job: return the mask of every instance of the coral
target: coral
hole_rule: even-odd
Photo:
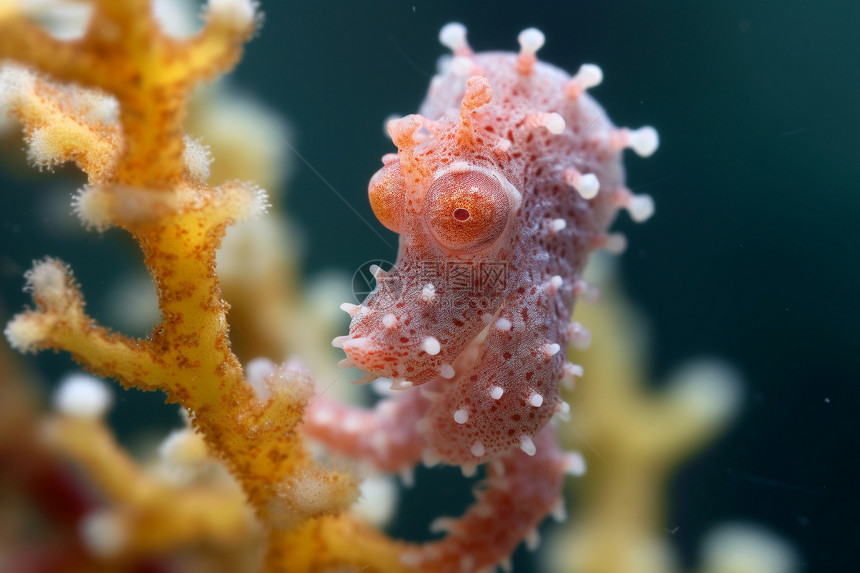
[[[285,551],[292,544],[325,548],[305,556],[311,569],[319,559],[342,565],[355,558],[353,544],[366,535],[368,547],[377,542],[378,562],[396,561],[396,547],[347,517],[334,517],[356,500],[357,477],[350,471],[323,468],[313,459],[297,429],[314,386],[308,373],[285,365],[268,373],[254,391],[230,346],[226,316],[228,306],[221,296],[214,255],[228,226],[243,219],[254,218],[266,210],[266,195],[254,185],[231,180],[214,188],[207,185],[208,157],[203,147],[183,133],[187,101],[194,86],[229,70],[240,57],[242,44],[253,34],[259,18],[253,3],[241,0],[210,2],[202,31],[181,41],[161,33],[148,2],[95,2],[82,38],[63,41],[29,19],[16,2],[5,2],[0,9],[0,56],[18,63],[4,66],[2,84],[5,106],[23,124],[32,162],[45,168],[71,160],[88,175],[88,185],[76,196],[75,210],[87,226],[101,230],[113,225],[126,230],[140,243],[148,270],[156,283],[162,319],[147,339],[134,339],[107,330],[86,314],[84,299],[69,267],[55,259],[41,260],[27,274],[27,286],[37,307],[16,316],[6,329],[7,338],[18,350],[65,349],[92,373],[116,379],[125,387],[162,391],[190,413],[192,427],[205,438],[206,447],[229,468],[260,522],[267,540],[266,567],[281,571],[300,554]],[[88,422],[82,426],[61,422],[57,446],[81,462],[124,508],[140,502],[139,490],[163,494],[149,516],[157,521],[170,521],[169,536],[177,540],[199,531],[197,511],[205,507],[206,494],[171,507],[168,491],[133,477],[139,473],[107,437],[105,428]],[[155,547],[162,541],[133,537],[152,534],[153,526],[126,529],[132,537],[119,546],[128,548]],[[352,532],[349,548],[337,533],[346,528]],[[126,474],[118,483],[113,477],[114,466]],[[95,531],[105,530],[104,522],[95,521]]]

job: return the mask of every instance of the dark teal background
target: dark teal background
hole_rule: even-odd
[[[617,124],[657,126],[663,143],[652,159],[627,158],[629,186],[655,196],[657,215],[644,225],[632,225],[623,214],[618,227],[628,233],[630,248],[620,263],[628,293],[652,320],[654,379],[689,357],[714,354],[735,364],[745,376],[746,400],[741,418],[715,446],[686,465],[674,482],[669,526],[689,565],[695,561],[695,546],[711,525],[740,518],[763,524],[790,540],[802,552],[804,572],[850,571],[858,566],[858,456],[860,309],[856,295],[860,281],[860,39],[860,1],[482,2],[325,1],[263,3],[267,19],[234,81],[286,115],[294,127],[298,151],[369,220],[373,218],[365,197],[367,180],[380,165],[381,155],[394,149],[381,130],[386,116],[416,112],[442,49],[436,40],[439,27],[453,19],[466,23],[474,49],[515,49],[518,31],[537,25],[548,37],[540,58],[575,72],[582,61],[601,65],[606,81],[592,92]],[[0,284],[7,311],[22,306],[21,275],[33,258],[55,254],[73,264],[88,293],[98,293],[110,276],[133,266],[117,233],[58,242],[37,206],[50,193],[71,193],[76,183],[6,171],[2,176],[4,208],[0,218]],[[287,208],[307,232],[306,269],[311,273],[333,265],[350,271],[368,258],[393,258],[394,251],[368,230],[311,171],[299,164],[288,190]],[[446,489],[422,500],[420,490],[407,499],[397,532],[416,537],[449,496]],[[69,367],[67,358],[42,355],[35,360],[49,379]],[[133,417],[149,418],[149,411],[127,406]],[[418,477],[426,483],[437,475],[426,471]],[[396,237],[378,226],[393,245]]]

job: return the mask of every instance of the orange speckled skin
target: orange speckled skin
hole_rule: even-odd
[[[613,189],[623,189],[624,175],[619,151],[609,144],[612,125],[599,105],[585,93],[572,99],[562,87],[571,77],[561,69],[539,62],[525,74],[518,70],[516,53],[468,54],[470,72],[449,64],[434,79],[420,113],[388,124],[398,151],[370,182],[371,205],[383,224],[400,233],[400,250],[395,266],[359,308],[352,321],[344,349],[351,362],[374,375],[423,385],[429,399],[424,436],[433,455],[451,464],[478,464],[521,444],[521,436],[535,436],[562,404],[557,390],[570,337],[568,326],[580,276],[588,255],[614,217]],[[565,169],[597,175],[603,191],[588,201],[565,182]],[[535,120],[543,112],[558,112],[567,126],[557,135]],[[427,336],[438,340],[441,350],[433,355],[421,346]],[[452,366],[456,375],[449,379],[439,375],[445,365]],[[396,328],[386,327],[382,319],[390,314],[396,318]],[[499,398],[491,396],[495,386],[503,391]],[[559,287],[550,282],[552,277],[563,279]]]

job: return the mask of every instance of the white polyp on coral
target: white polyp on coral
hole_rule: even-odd
[[[205,183],[209,178],[211,173],[210,166],[213,160],[209,147],[203,144],[201,140],[185,134],[184,141],[183,159],[189,174],[194,180],[200,183]]]
[[[100,187],[95,185],[85,185],[72,197],[72,210],[86,228],[101,232],[113,226],[111,207],[111,194]]]
[[[376,527],[384,527],[389,523],[396,510],[399,490],[394,479],[390,476],[382,474],[373,474],[365,477],[360,486],[360,496],[358,502],[351,508],[352,512]]]
[[[59,413],[68,416],[85,419],[95,419],[104,416],[111,405],[113,400],[112,394],[104,382],[90,375],[82,373],[69,374],[62,380],[53,397],[54,404]]]
[[[126,548],[130,535],[126,521],[116,513],[108,510],[100,510],[91,513],[84,517],[79,524],[79,533],[84,546],[91,554],[99,558],[108,559],[116,557]]]
[[[164,33],[174,38],[186,38],[197,32],[199,25],[197,17],[198,3],[190,0],[153,0],[153,14],[161,29]]]
[[[262,357],[251,360],[245,365],[245,379],[252,387],[258,400],[265,403],[271,396],[272,392],[266,380],[277,368],[276,364],[267,358]]]
[[[682,408],[694,414],[697,420],[706,424],[715,425],[723,422],[737,411],[742,395],[740,377],[738,373],[727,364],[713,359],[702,359],[687,364],[675,373],[669,383],[669,395]]]
[[[206,14],[210,22],[214,22],[225,25],[232,28],[241,29],[256,25],[254,24],[257,17],[257,3],[250,0],[209,0]]]
[[[69,288],[70,272],[68,266],[57,259],[48,257],[40,261],[35,261],[33,267],[25,273],[25,292],[30,292],[39,305],[46,311],[63,311],[69,306],[71,294]]]
[[[22,352],[35,352],[50,333],[58,316],[65,312],[75,301],[76,294],[70,290],[72,286],[68,267],[59,260],[48,258],[35,262],[33,268],[25,273],[26,282],[24,290],[31,293],[34,299],[40,307],[40,312],[31,312],[19,314],[7,326],[4,333],[12,347]]]
[[[208,451],[203,436],[189,427],[176,430],[170,433],[159,446],[158,450],[167,478],[177,483],[185,483],[191,480],[208,460]]]
[[[27,17],[40,23],[53,37],[63,40],[75,40],[81,38],[86,32],[93,10],[93,5],[89,2],[61,0],[28,0],[24,2],[17,2],[18,6]]]
[[[708,534],[703,543],[702,552],[704,565],[703,570],[709,573],[792,573],[797,571],[798,557],[795,551],[788,543],[760,527],[750,524],[737,523],[724,525]]]

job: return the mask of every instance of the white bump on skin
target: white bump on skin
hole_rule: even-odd
[[[549,289],[551,294],[556,294],[563,284],[563,279],[557,275],[552,277],[549,281]]]
[[[536,453],[536,447],[531,437],[525,434],[520,437],[520,449],[525,453],[530,456],[534,456]]]
[[[340,309],[347,313],[352,317],[354,317],[360,308],[360,306],[355,304],[347,303],[343,303],[340,305]]]
[[[436,291],[435,287],[432,283],[428,283],[422,288],[421,297],[422,302],[431,302],[435,301],[436,297]]]
[[[583,92],[597,86],[602,83],[603,77],[603,72],[599,66],[592,64],[582,64],[578,71],[565,85],[565,91],[568,97],[572,99],[578,98]]]
[[[521,50],[521,54],[534,55],[545,43],[545,35],[539,30],[535,28],[529,28],[522,31],[518,36],[518,40]]]
[[[553,356],[560,351],[560,345],[556,343],[547,344],[542,347],[542,351],[547,357]]]
[[[652,127],[646,126],[638,129],[629,131],[627,137],[629,146],[635,153],[641,157],[647,157],[653,154],[657,149],[659,145],[659,137],[657,131]]]
[[[453,367],[449,364],[443,364],[440,369],[440,374],[443,378],[448,379],[452,379],[455,375],[455,371]]]
[[[582,174],[575,169],[571,168],[565,170],[563,174],[566,184],[573,187],[585,199],[593,199],[598,193],[600,188],[600,184],[596,175],[590,173],[586,174]]]
[[[499,386],[495,386],[491,387],[490,392],[491,397],[495,400],[499,400],[502,396],[504,392],[503,388]]]
[[[349,340],[349,336],[336,336],[332,341],[332,346],[336,348],[343,348],[344,344]]]
[[[470,449],[471,452],[475,457],[480,458],[486,454],[485,448],[481,442],[477,441],[477,442],[473,443]]]
[[[467,411],[463,409],[459,409],[454,412],[453,417],[456,423],[461,424],[465,424],[468,420],[469,416]]]
[[[564,454],[565,468],[565,473],[577,477],[584,475],[587,470],[586,461],[580,452],[572,451]]]
[[[422,344],[422,349],[428,354],[432,356],[439,354],[441,347],[440,343],[434,336],[428,336],[423,339]]]
[[[399,327],[399,322],[394,314],[389,313],[385,315],[382,319],[382,323],[385,328],[390,330]]]
[[[654,202],[650,195],[644,194],[639,194],[631,197],[626,206],[631,218],[636,222],[644,222],[652,216],[655,210]]]
[[[552,234],[555,234],[566,228],[567,224],[565,220],[560,218],[558,218],[551,221],[550,226],[550,230]]]
[[[466,38],[467,34],[467,29],[463,24],[456,22],[452,22],[442,27],[439,34],[439,40],[442,45],[454,52],[468,47]]]
[[[535,393],[530,396],[529,401],[530,405],[537,408],[543,404],[543,395]]]
[[[390,387],[391,390],[404,390],[412,387],[413,383],[408,380],[392,380]]]
[[[495,326],[499,331],[510,331],[512,326],[511,322],[505,318],[500,318],[496,321]]]
[[[377,265],[373,264],[369,268],[370,273],[374,276],[375,280],[379,281],[382,278],[386,277],[389,274]]]

